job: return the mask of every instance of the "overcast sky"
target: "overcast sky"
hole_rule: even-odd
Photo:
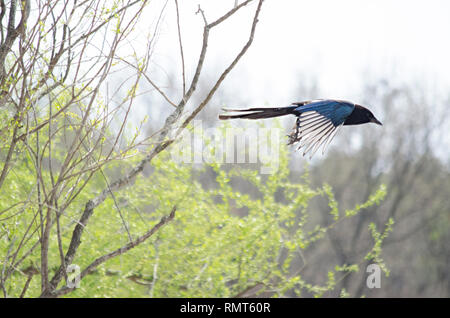
[[[247,99],[253,103],[280,104],[289,103],[293,100],[302,100],[304,96],[295,96],[295,89],[305,82],[317,80],[322,95],[318,97],[351,99],[356,102],[361,99],[362,88],[371,78],[388,77],[396,81],[419,82],[445,93],[450,85],[450,1],[379,0],[373,1],[343,0],[339,1],[331,0],[302,1],[296,0],[265,0],[253,45],[227,80],[226,87],[236,89],[236,95],[245,94]],[[254,8],[254,4],[226,23],[211,32],[211,43],[206,64],[207,69],[217,72],[226,65],[245,41],[249,30],[249,24]],[[199,15],[194,15],[199,3],[210,22],[234,6],[234,0],[211,0],[205,1],[181,0],[180,5],[186,60],[192,62],[196,60],[200,48],[202,20]],[[172,54],[177,46],[172,1],[169,2],[154,56],[161,68],[170,68],[179,63],[177,54]]]

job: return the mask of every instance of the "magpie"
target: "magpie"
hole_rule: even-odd
[[[299,143],[298,150],[303,148],[303,157],[310,152],[310,159],[319,148],[323,145],[322,153],[324,153],[327,147],[334,137],[341,126],[346,125],[358,125],[372,122],[379,125],[383,124],[374,116],[370,110],[362,106],[348,101],[319,99],[293,103],[288,107],[268,108],[228,109],[222,109],[227,112],[239,112],[245,114],[236,114],[232,115],[224,114],[219,115],[219,120],[238,119],[236,118],[249,119],[263,119],[283,116],[291,114],[297,117],[293,130],[289,137],[288,145]]]

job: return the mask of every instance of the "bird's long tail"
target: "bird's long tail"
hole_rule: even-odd
[[[260,119],[277,117],[286,115],[291,114],[296,114],[295,109],[299,106],[287,106],[289,107],[267,108],[259,108],[237,109],[223,109],[224,111],[229,112],[245,112],[245,114],[226,115],[222,114],[218,116],[220,120],[224,120],[240,118],[247,119]]]

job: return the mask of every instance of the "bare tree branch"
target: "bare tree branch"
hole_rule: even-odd
[[[126,252],[144,242],[162,227],[174,219],[177,207],[174,205],[170,214],[162,217],[158,223],[148,231],[134,240],[114,251],[98,258],[89,265],[82,271],[80,275],[80,279],[84,278],[84,277],[92,272],[101,264],[112,258],[125,253]],[[55,297],[60,296],[68,293],[74,289],[66,286],[60,289],[55,291],[50,294],[44,294],[41,296],[50,297],[48,296]]]
[[[178,0],[175,0],[176,11],[177,21],[178,38],[179,42],[180,51],[182,67],[182,71],[183,91],[183,96],[185,95],[186,91],[186,85],[185,66],[183,49],[181,32],[180,25],[180,20],[178,4]]]

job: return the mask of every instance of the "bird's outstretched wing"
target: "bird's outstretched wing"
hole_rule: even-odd
[[[294,128],[290,138],[289,144],[300,142],[298,149],[304,148],[303,152],[303,156],[310,152],[310,159],[318,149],[323,145],[323,153],[342,125],[347,117],[351,114],[354,109],[354,104],[345,101],[327,100],[319,100],[306,103],[295,103],[292,105],[300,105],[294,110],[299,114]]]

